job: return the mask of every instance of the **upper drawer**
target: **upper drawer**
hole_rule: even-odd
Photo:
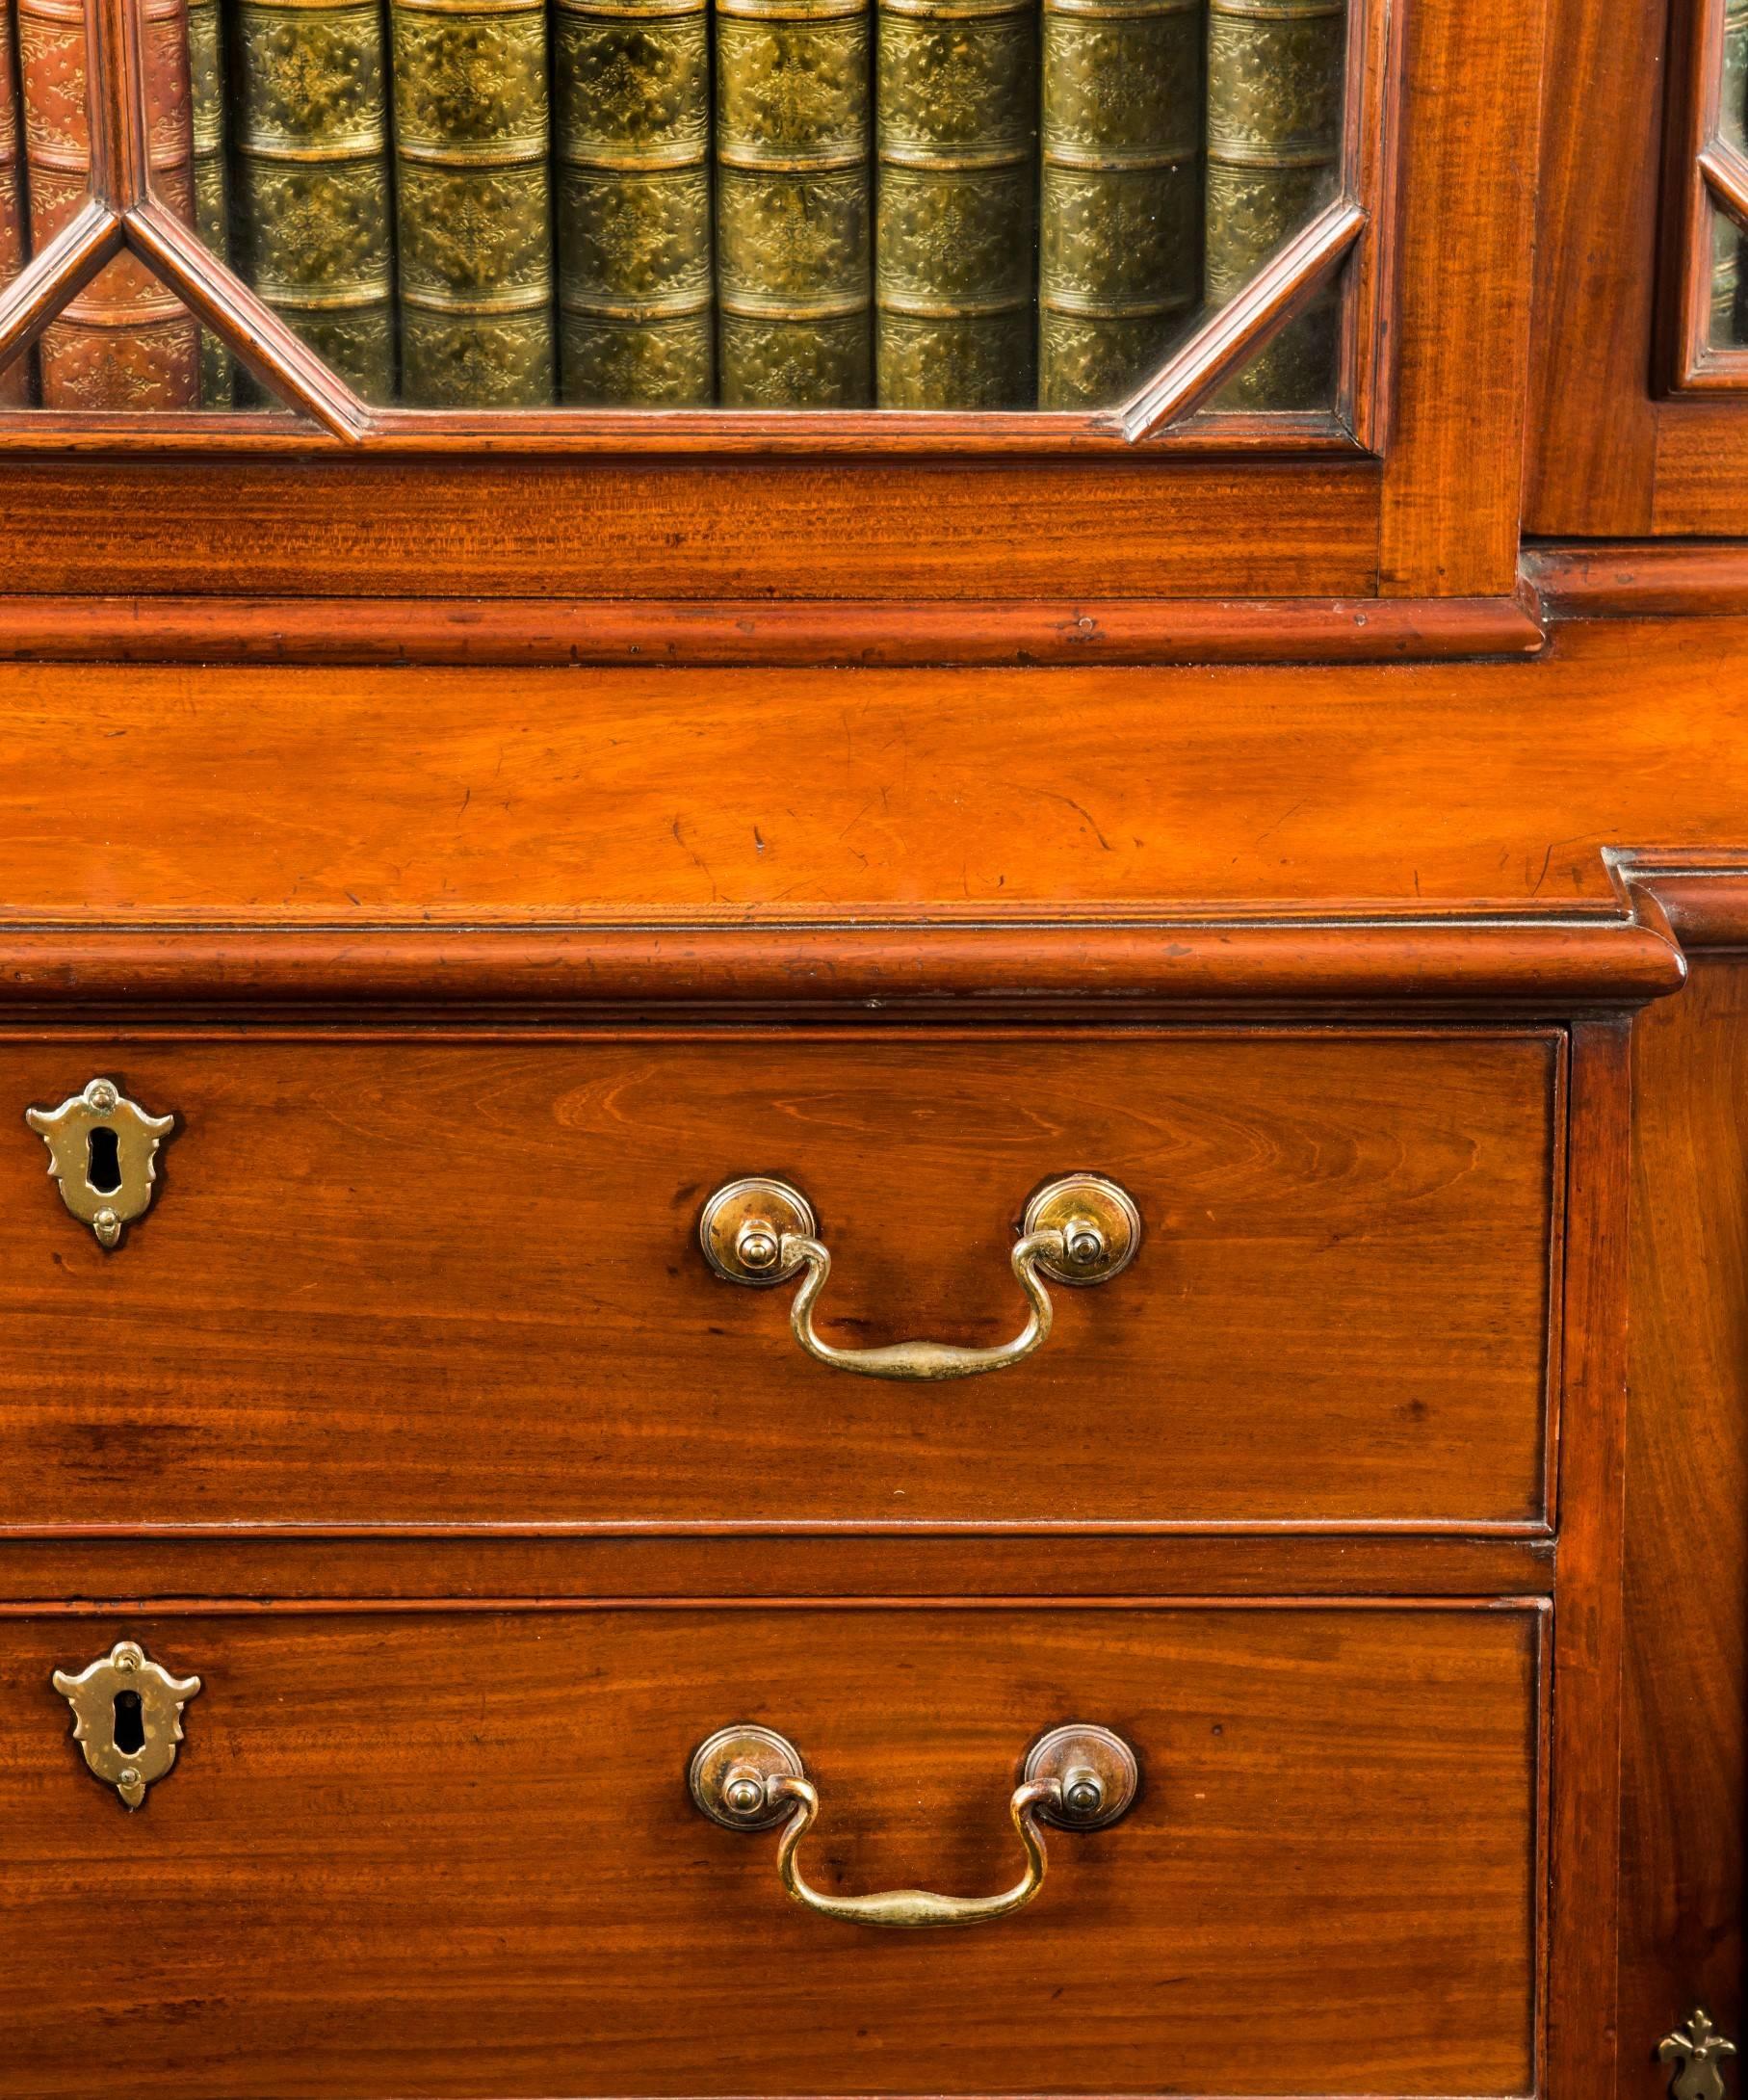
[[[119,1525],[204,1522],[1371,1521],[1533,1524],[1545,1513],[1551,1263],[1558,1240],[1562,1038],[1552,1033],[1203,1031],[947,1037],[864,1035],[20,1040],[0,1045],[0,1100],[13,1103],[0,1153],[0,1522]],[[789,1330],[790,1291],[741,1291],[712,1273],[697,1244],[699,1211],[717,1186],[746,1173],[781,1174],[809,1195],[835,1261],[817,1311],[826,1340],[858,1349],[918,1337],[990,1346],[1016,1333],[1026,1313],[1008,1260],[1028,1196],[1050,1177],[1091,1169],[1124,1186],[1143,1220],[1135,1264],[1097,1290],[1056,1289],[1056,1330],[1033,1357],[1004,1373],[926,1385],[850,1376],[807,1359]],[[52,1109],[101,1073],[176,1129],[161,1145],[153,1205],[110,1252],[61,1204],[25,1108]]]

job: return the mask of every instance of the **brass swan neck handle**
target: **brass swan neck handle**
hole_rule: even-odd
[[[689,1779],[695,1803],[701,1811],[728,1828],[752,1832],[783,1823],[777,1852],[778,1877],[787,1895],[807,1909],[845,1923],[894,1929],[958,1929],[992,1922],[1030,1905],[1044,1885],[1047,1858],[1041,1822],[1079,1831],[1104,1827],[1127,1812],[1138,1788],[1138,1766],[1130,1746],[1110,1731],[1086,1723],[1052,1729],[1033,1746],[1009,1803],[1009,1815],[1025,1854],[1025,1870],[1010,1887],[986,1897],[960,1899],[912,1887],[844,1897],[815,1888],[799,1871],[798,1849],[820,1814],[820,1797],[793,1745],[781,1736],[751,1723],[717,1730],[696,1749]]]
[[[1022,1362],[1041,1347],[1051,1332],[1055,1310],[1044,1278],[1077,1287],[1102,1283],[1129,1265],[1139,1239],[1140,1216],[1128,1193],[1102,1176],[1083,1174],[1055,1179],[1036,1194],[1027,1207],[1020,1239],[1011,1249],[1010,1267],[1030,1304],[1028,1323],[1012,1340],[993,1347],[966,1347],[918,1339],[867,1349],[845,1349],[824,1340],[814,1326],[814,1309],[831,1271],[832,1255],[818,1232],[812,1206],[796,1187],[772,1177],[747,1177],[725,1184],[707,1202],[700,1226],[701,1245],[712,1267],[727,1280],[762,1287],[802,1277],[791,1310],[791,1328],[801,1349],[822,1365],[861,1376],[907,1381],[937,1381],[999,1371]]]
[[[1035,1813],[1046,1805],[1059,1809],[1062,1796],[1058,1780],[1022,1783],[1011,1796],[1009,1814],[1026,1854],[1026,1867],[1018,1881],[1004,1891],[983,1898],[955,1898],[919,1889],[900,1889],[854,1896],[834,1896],[815,1888],[802,1877],[797,1858],[799,1845],[816,1820],[820,1807],[818,1792],[807,1779],[782,1775],[770,1781],[769,1798],[799,1804],[782,1830],[777,1856],[779,1879],[791,1899],[822,1915],[849,1923],[887,1929],[962,1928],[993,1921],[1029,1905],[1043,1886],[1047,1865],[1045,1845]]]

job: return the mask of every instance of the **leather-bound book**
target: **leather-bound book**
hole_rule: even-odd
[[[1036,178],[1036,36],[1031,0],[879,0],[876,70],[875,362],[877,405],[889,408],[1001,409],[1031,407],[1035,399],[1034,241]]]
[[[707,405],[714,396],[714,302],[710,180],[710,55],[706,0],[558,0],[554,70],[561,363],[563,399],[573,404],[650,407]]]
[[[872,403],[870,75],[870,17],[864,0],[716,0],[717,282],[720,399],[725,406],[807,408],[866,407]]]
[[[94,411],[190,409],[199,403],[199,328],[176,297],[131,253],[108,263],[42,334],[38,351],[43,407]],[[16,0],[32,245],[39,249],[76,215],[87,195],[91,145],[86,94],[86,32],[83,0]],[[193,151],[186,11],[182,0],[143,0],[142,11],[149,114],[148,147],[155,187],[170,208],[193,224]]]
[[[4,15],[0,17],[0,286],[11,282],[20,269],[28,252],[22,139],[16,64],[16,0],[5,0]],[[31,358],[23,353],[0,372],[0,409],[29,406]]]
[[[229,220],[225,150],[224,70],[222,58],[219,0],[187,0],[191,82],[195,226],[207,249],[221,260],[230,260]],[[203,407],[222,407],[234,405],[234,366],[222,338],[209,329],[202,329],[200,340],[200,397]]]
[[[318,354],[364,399],[383,404],[393,399],[395,377],[394,298],[384,15],[377,0],[237,0],[233,52],[237,238],[246,273],[257,292]]]
[[[391,0],[400,275],[403,398],[412,406],[458,408],[536,407],[550,404],[556,392],[547,15],[543,0]]]
[[[1039,407],[1052,409],[1085,409],[1120,402],[1156,369],[1201,295],[1203,0],[1043,0],[1039,294]]]
[[[1230,300],[1335,193],[1341,151],[1346,34],[1346,0],[1211,0],[1209,23],[1207,272],[1209,301],[1218,305]],[[1220,407],[1288,410],[1317,408],[1331,398],[1340,295],[1331,285],[1304,315],[1290,324],[1218,396]]]

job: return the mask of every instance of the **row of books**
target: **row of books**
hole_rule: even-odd
[[[1154,368],[1196,310],[1228,298],[1310,214],[1334,184],[1342,133],[1346,0],[143,0],[154,171],[161,196],[365,399],[425,407],[1082,408],[1119,400]],[[229,358],[136,260],[126,256],[108,266],[40,342],[36,379],[44,407],[162,408],[230,405],[241,391]],[[0,104],[0,273],[52,235],[79,204],[89,159],[82,0],[11,0]],[[1265,407],[1313,407],[1326,395],[1335,328],[1328,303],[1295,323],[1245,375],[1239,399]]]

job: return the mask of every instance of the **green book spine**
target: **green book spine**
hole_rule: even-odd
[[[191,84],[195,221],[196,232],[210,252],[222,261],[230,260],[229,223],[225,155],[224,86],[218,0],[187,0]],[[227,407],[233,405],[235,376],[231,358],[221,338],[209,329],[202,329],[200,348],[200,397],[203,407]]]
[[[717,278],[720,398],[726,407],[856,407],[872,404],[870,77],[870,19],[864,0],[716,0]]]
[[[877,404],[892,408],[999,409],[1031,407],[1035,399],[1033,263],[1036,124],[1036,42],[1031,0],[879,0],[876,81],[875,358]]]
[[[1042,161],[1039,242],[1039,407],[1082,410],[1120,402],[1157,369],[1201,295],[1203,0],[1043,0]]]
[[[1748,277],[1743,269],[1744,249],[1748,247],[1748,238],[1729,214],[1712,205],[1713,248],[1711,341],[1719,348],[1739,347],[1748,342]],[[1727,0],[1724,22],[1720,129],[1725,139],[1741,150],[1748,149],[1748,0]]]
[[[579,406],[672,407],[707,405],[714,397],[714,334],[710,151],[709,34],[705,0],[558,0],[555,72],[559,309],[563,399]]]
[[[555,360],[547,13],[541,0],[392,0],[392,24],[404,398],[412,405],[446,407],[521,407],[550,405],[555,395]]]
[[[395,367],[392,258],[383,19],[377,0],[238,0],[231,49],[237,257],[253,288],[322,358],[366,400],[383,404],[393,399]]]
[[[1331,198],[1339,182],[1346,39],[1345,0],[1212,0],[1209,25],[1207,274],[1210,302],[1225,304]],[[1246,367],[1217,398],[1221,407],[1285,410],[1324,407],[1331,396],[1340,308],[1339,292],[1332,286]]]

